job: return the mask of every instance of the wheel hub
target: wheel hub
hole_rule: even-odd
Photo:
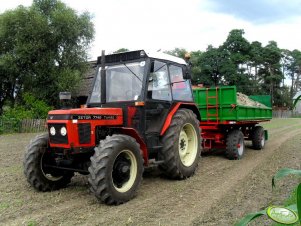
[[[115,163],[114,166],[112,175],[113,177],[113,181],[119,189],[123,184],[129,180],[130,174],[130,162],[129,162],[124,158],[118,158]]]
[[[52,169],[48,167],[47,168],[47,164],[52,165],[51,163],[55,162],[54,161],[54,159],[49,155],[44,152],[42,156],[41,155],[40,165],[41,171],[45,178],[46,178],[51,181],[59,181],[59,180],[64,177],[59,173]]]
[[[185,150],[185,149],[187,145],[186,140],[185,139],[181,139],[180,144],[180,148],[181,150]]]

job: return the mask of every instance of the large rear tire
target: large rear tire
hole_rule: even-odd
[[[134,197],[141,182],[143,170],[143,161],[139,145],[134,138],[126,135],[114,135],[112,136],[108,136],[105,140],[101,141],[99,146],[95,148],[95,153],[91,158],[91,165],[89,168],[89,175],[88,179],[91,191],[96,197],[100,201],[110,205],[117,205],[128,201]]]
[[[191,176],[195,173],[199,161],[200,155],[201,142],[199,122],[196,117],[196,116],[191,110],[185,109],[179,109],[173,117],[172,121],[168,129],[162,138],[163,147],[159,154],[160,160],[164,160],[164,163],[160,165],[161,170],[169,177],[175,179],[183,179],[187,178]]]
[[[72,177],[73,177],[74,173],[69,171],[59,170],[47,167],[47,165],[50,165],[54,163],[54,159],[48,151],[49,150],[48,143],[48,134],[43,134],[37,136],[31,141],[26,150],[23,164],[24,168],[24,173],[30,185],[39,191],[44,191],[42,192],[54,190],[64,187],[70,183]]]
[[[253,149],[258,150],[260,150],[264,148],[265,144],[265,139],[264,128],[260,126],[256,126],[252,132],[252,141]]]
[[[242,158],[245,151],[244,137],[243,133],[239,130],[238,129],[230,132],[227,137],[226,144],[226,151],[225,153],[227,158],[231,160],[238,160]]]

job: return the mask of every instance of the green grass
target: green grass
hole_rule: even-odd
[[[5,202],[1,202],[0,205],[0,211],[3,210],[7,209],[9,206],[9,204]]]
[[[33,220],[29,220],[31,221],[27,222],[27,226],[34,226],[38,225],[37,221]]]
[[[293,125],[297,123],[300,123],[300,119],[294,118],[289,118],[285,119],[279,118],[274,118],[276,119],[273,119],[269,122],[265,122],[260,124],[263,125],[265,129],[275,129],[280,128],[284,126],[288,126]]]

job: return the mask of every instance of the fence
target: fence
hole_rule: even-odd
[[[41,132],[46,131],[46,120],[44,119],[25,119],[20,121],[13,119],[0,119],[0,134],[3,133],[12,133],[17,132],[21,133],[36,132]]]
[[[300,118],[301,116],[301,114],[295,111],[289,110],[273,110],[273,118],[294,118],[292,117]]]

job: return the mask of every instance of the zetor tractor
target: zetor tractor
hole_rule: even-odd
[[[201,149],[200,126],[199,128],[200,115],[192,96],[190,68],[185,60],[162,53],[147,54],[144,50],[108,55],[102,54],[97,61],[97,69],[93,89],[90,94],[85,108],[53,110],[49,112],[47,121],[48,133],[37,137],[31,141],[25,153],[24,166],[24,171],[28,181],[37,191],[49,191],[65,187],[71,180],[75,172],[87,175],[91,192],[101,201],[110,205],[115,205],[123,203],[133,198],[141,181],[144,168],[149,166],[156,165],[169,177],[175,179],[184,179],[193,175],[197,167]]]

